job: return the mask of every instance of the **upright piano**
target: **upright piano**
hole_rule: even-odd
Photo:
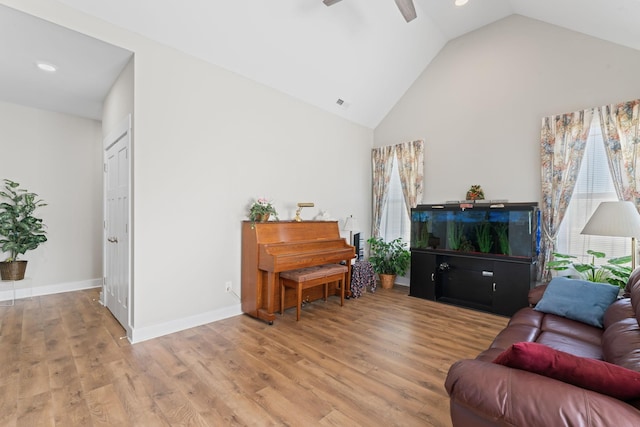
[[[272,324],[275,318],[274,311],[280,305],[279,272],[324,264],[345,262],[349,270],[345,286],[345,295],[350,296],[351,261],[355,256],[355,247],[348,244],[345,239],[340,237],[337,221],[309,221],[297,222],[293,221],[259,222],[244,221],[242,225],[242,260],[241,283],[241,303],[243,312]]]

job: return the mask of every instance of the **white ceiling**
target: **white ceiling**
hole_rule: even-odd
[[[102,113],[102,103],[111,86],[130,58],[131,52],[94,39],[4,6],[0,5],[0,87],[0,100],[8,102],[100,120]],[[37,60],[56,65],[59,70],[55,73],[49,73],[39,70],[36,66]]]
[[[519,14],[640,50],[640,0],[470,0],[465,7],[455,7],[452,0],[414,0],[418,17],[409,23],[404,21],[393,0],[344,0],[328,8],[319,0],[192,0],[188,1],[126,0],[60,0],[61,2],[119,26],[201,58],[370,128],[376,127],[429,63],[449,40],[513,14]],[[87,39],[77,45],[67,39],[43,47],[40,25],[23,28],[8,24],[6,8],[0,8],[0,38],[20,41],[0,46],[0,65],[8,70],[0,70],[0,81],[9,81],[13,92],[45,92],[51,76],[35,75],[33,80],[9,60],[24,59],[24,52],[42,48],[55,63],[58,57],[74,70],[75,77],[63,83],[66,95],[88,92],[86,85],[99,84],[98,80],[112,78],[105,86],[110,86],[115,75],[103,75],[84,68],[99,61],[101,70],[121,69],[123,57],[102,57]],[[69,86],[81,75],[93,74],[93,81],[84,81],[79,88]],[[338,97],[346,102],[341,106],[336,104]],[[108,45],[94,41],[109,52]],[[68,95],[63,103],[72,103]],[[4,94],[5,88],[0,86],[0,94]],[[20,37],[7,33],[16,31]]]

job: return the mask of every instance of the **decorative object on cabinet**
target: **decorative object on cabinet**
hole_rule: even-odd
[[[274,215],[275,219],[278,220],[278,215],[276,210],[271,201],[263,197],[259,197],[256,201],[252,203],[249,209],[249,218],[253,223],[258,222],[264,222],[269,220],[270,215]]]
[[[301,216],[300,216],[302,208],[307,207],[315,207],[314,203],[308,202],[301,202],[297,203],[297,207],[298,207],[295,213],[294,221],[299,222],[303,221],[302,220]]]
[[[370,244],[369,262],[372,264],[374,270],[380,277],[381,285],[384,290],[393,287],[396,276],[405,274],[411,262],[411,254],[406,248],[406,244],[399,237],[390,242],[385,242],[381,237],[372,237],[366,241]]]
[[[520,308],[528,305],[527,297],[529,289],[534,286],[539,242],[539,211],[536,203],[475,203],[463,206],[459,204],[419,205],[411,211],[411,262],[410,295],[417,297],[459,305],[504,315],[511,315]]]
[[[318,214],[314,217],[314,220],[319,221],[328,221],[332,220],[331,214],[327,211],[325,210],[320,210]]]
[[[19,187],[19,183],[6,179],[4,179],[4,190],[0,192],[2,203],[0,203],[0,251],[8,253],[8,258],[0,264],[0,274],[3,280],[23,280],[27,264],[26,260],[17,260],[18,256],[36,248],[47,240],[42,219],[32,216],[35,210],[46,205],[37,195]]]
[[[466,194],[466,200],[484,200],[485,196],[483,191],[480,185],[472,185]]]

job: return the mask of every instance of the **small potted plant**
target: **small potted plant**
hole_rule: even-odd
[[[23,280],[27,261],[17,259],[19,255],[36,248],[47,240],[42,219],[32,216],[37,207],[47,206],[35,193],[31,193],[24,189],[20,189],[18,183],[4,179],[4,190],[0,192],[0,251],[8,253],[8,258],[0,264],[0,274],[3,280]]]
[[[485,196],[483,191],[480,185],[472,185],[466,194],[466,200],[484,200]]]
[[[262,222],[267,221],[272,214],[278,221],[278,215],[276,210],[272,204],[268,199],[261,197],[251,204],[249,211],[249,218],[253,223],[258,222]]]
[[[370,249],[369,260],[375,272],[379,275],[382,288],[387,289],[392,288],[395,281],[396,276],[405,274],[410,264],[411,256],[410,252],[406,248],[406,244],[399,238],[387,243],[381,237],[370,237],[367,241],[370,245]]]

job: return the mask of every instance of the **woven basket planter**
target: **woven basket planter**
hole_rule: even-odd
[[[379,274],[382,289],[389,289],[393,288],[395,282],[396,276],[397,275],[383,274]]]

